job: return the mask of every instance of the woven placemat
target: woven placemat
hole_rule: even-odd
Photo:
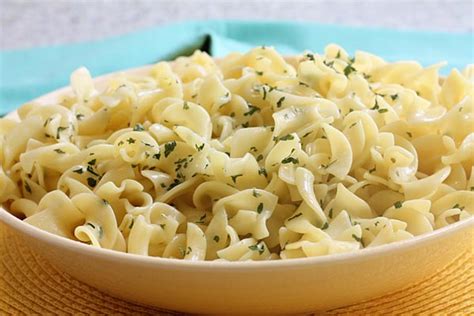
[[[74,279],[68,275],[56,269],[33,251],[17,236],[0,223],[0,313],[13,314],[112,314],[173,315],[173,313],[131,303],[109,296]],[[474,315],[474,275],[473,262],[474,257],[472,249],[456,259],[450,264],[430,278],[389,295],[354,305],[329,311],[323,314],[359,314],[372,315],[415,314]]]

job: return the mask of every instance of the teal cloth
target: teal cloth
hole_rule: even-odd
[[[374,28],[369,28],[273,21],[269,22],[243,21],[195,21],[166,25],[116,37],[91,42],[18,50],[0,51],[0,114],[4,114],[16,108],[23,103],[48,92],[68,84],[69,76],[72,71],[81,66],[86,66],[94,76],[123,69],[175,58],[176,56],[190,54],[196,49],[205,49],[215,56],[222,56],[232,51],[245,51],[254,46],[260,45],[273,46],[282,54],[298,53],[308,49],[320,53],[328,43],[336,43],[342,46],[351,54],[356,50],[364,50],[379,55],[389,61],[413,59],[420,61],[424,66],[447,60],[449,65],[441,71],[446,74],[452,68],[462,68],[473,61],[473,33],[451,33],[402,31]]]

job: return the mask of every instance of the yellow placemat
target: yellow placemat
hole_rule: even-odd
[[[137,314],[172,315],[172,313],[149,307],[139,305],[114,298],[82,283],[55,268],[29,248],[20,238],[16,236],[0,223],[0,314],[129,314]],[[430,278],[419,283],[410,286],[390,295],[350,306],[326,312],[326,314],[363,314],[367,315],[408,314],[440,314],[451,315],[455,314],[466,315],[474,315],[474,274],[473,263],[474,256],[472,250],[456,258],[453,262]]]

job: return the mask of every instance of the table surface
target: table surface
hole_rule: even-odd
[[[474,2],[470,0],[396,0],[323,0],[319,1],[289,0],[256,1],[248,0],[154,0],[95,0],[0,0],[0,50],[13,49],[92,40],[134,31],[166,23],[194,19],[269,19],[302,21],[335,24],[383,27],[389,28],[457,32],[472,32],[474,28],[473,21]]]

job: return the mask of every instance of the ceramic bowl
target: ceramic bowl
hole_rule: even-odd
[[[430,276],[472,247],[474,217],[411,239],[355,252],[318,257],[286,260],[250,262],[192,262],[174,259],[147,257],[96,248],[45,232],[22,221],[0,207],[0,220],[18,234],[37,252],[59,269],[79,280],[109,294],[126,300],[177,311],[196,313],[297,313],[321,311],[348,305],[381,296],[400,289]],[[42,104],[53,102],[65,93],[72,93],[69,87],[47,94],[33,101]],[[112,74],[96,78],[96,87],[101,87]],[[139,74],[147,71],[147,66],[125,71],[130,74]],[[17,118],[16,113],[11,113],[6,117]]]

